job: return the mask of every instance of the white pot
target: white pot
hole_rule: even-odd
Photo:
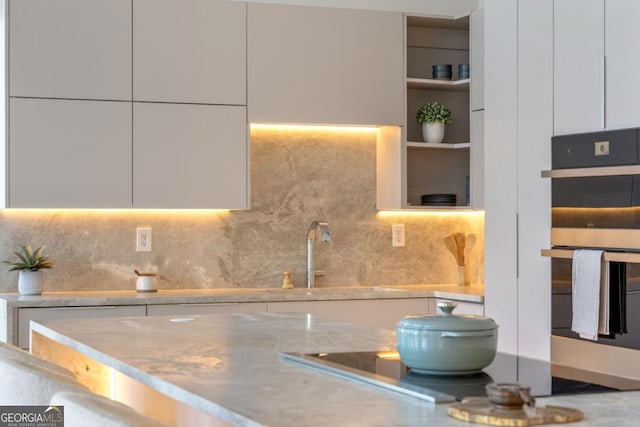
[[[20,271],[18,281],[18,289],[20,295],[38,295],[42,294],[44,286],[44,279],[41,271]]]
[[[156,292],[157,290],[156,280],[155,276],[145,275],[143,276],[139,276],[136,281],[136,290],[139,292]]]
[[[440,143],[443,141],[445,129],[445,123],[437,121],[429,123],[426,122],[422,124],[422,132],[424,141],[428,143]]]

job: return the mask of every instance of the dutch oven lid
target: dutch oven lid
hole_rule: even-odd
[[[446,302],[442,302],[437,305],[442,314],[438,315],[410,315],[403,318],[398,324],[398,326],[407,329],[414,329],[440,331],[468,331],[493,330],[497,328],[496,323],[490,318],[473,315],[455,315],[451,313],[456,306],[456,303]]]

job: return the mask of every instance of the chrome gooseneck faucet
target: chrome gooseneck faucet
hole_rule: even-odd
[[[316,234],[316,230],[320,228],[322,241],[327,242],[331,241],[331,238],[328,223],[323,221],[314,220],[309,227],[307,235],[307,288],[314,288],[314,280],[316,275],[323,275],[324,270],[316,270],[314,266],[314,247]]]

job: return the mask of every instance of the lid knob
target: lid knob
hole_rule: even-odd
[[[445,302],[438,302],[437,305],[438,308],[442,313],[444,316],[452,315],[453,310],[457,307],[457,304],[453,302],[447,301],[443,301]]]

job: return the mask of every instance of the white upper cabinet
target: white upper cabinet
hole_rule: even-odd
[[[112,100],[131,100],[131,0],[58,0],[52,1],[30,0],[11,0],[9,4],[9,92],[10,96]]]
[[[401,13],[313,7],[260,4],[248,4],[248,116],[250,122],[266,122],[389,125],[402,125],[403,119],[403,18]]]
[[[133,101],[143,101],[246,105],[246,4],[219,0],[133,0]]]
[[[9,163],[9,207],[18,208],[125,208],[131,206],[131,103],[117,102],[12,98],[10,102]]]
[[[554,0],[554,134],[562,134],[589,131],[604,127],[604,5],[603,0]]]
[[[476,111],[484,109],[484,9],[480,9],[472,12],[470,16],[470,73],[471,79],[470,102],[471,111]]]
[[[212,208],[231,209],[248,207],[248,161],[246,107],[235,106],[199,105],[135,102],[134,106],[133,167],[133,208]]]
[[[605,20],[606,84],[606,127],[614,129],[640,126],[640,63],[640,2],[636,0],[606,0]]]
[[[640,126],[637,112],[640,108],[640,55],[637,48],[640,37],[640,2],[632,0],[554,0],[554,134],[561,134]]]

